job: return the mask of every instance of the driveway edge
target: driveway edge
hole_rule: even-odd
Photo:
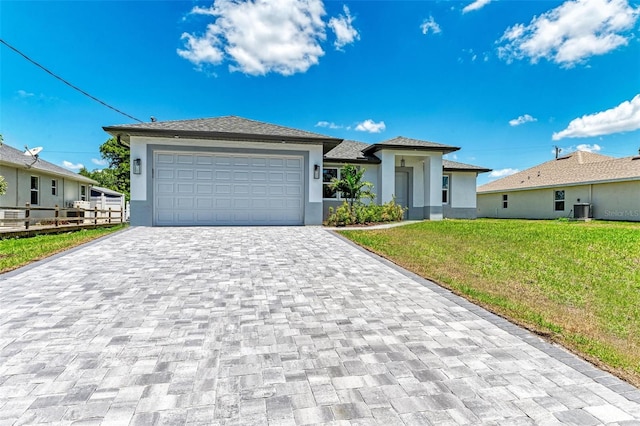
[[[569,367],[588,377],[612,391],[632,402],[640,403],[640,389],[606,371],[599,368],[561,346],[547,341],[528,330],[511,322],[506,319],[483,308],[439,285],[399,266],[391,261],[355,243],[333,230],[325,230],[329,233],[348,244],[382,263],[446,299],[457,304],[505,331],[520,338],[527,343]]]
[[[54,254],[43,259],[38,260],[10,271],[0,274],[0,281],[14,276],[27,271],[31,269],[44,264],[81,249],[113,236],[129,231],[132,227],[129,225],[123,229],[97,238]]]

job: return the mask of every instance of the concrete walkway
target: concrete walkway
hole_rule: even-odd
[[[0,277],[0,424],[271,425],[318,424],[401,425],[640,424],[640,391],[565,352],[423,280],[416,279],[358,249],[323,228],[133,228],[36,266]]]

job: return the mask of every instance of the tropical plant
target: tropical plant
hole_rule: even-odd
[[[365,170],[364,168],[360,168],[353,165],[345,165],[340,172],[340,179],[334,178],[331,183],[331,188],[340,193],[347,201],[350,214],[354,215],[354,205],[361,202],[359,201],[363,198],[367,198],[371,200],[375,199],[375,194],[372,192],[373,184],[362,180]]]

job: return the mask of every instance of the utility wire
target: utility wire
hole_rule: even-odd
[[[5,45],[9,48],[17,53],[30,62],[43,70],[55,78],[61,81],[72,88],[95,101],[112,110],[138,122],[143,123],[143,121],[128,114],[116,108],[93,96],[81,89],[59,76],[54,73],[29,57],[2,39],[0,39],[0,42]]]

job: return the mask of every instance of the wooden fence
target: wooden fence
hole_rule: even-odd
[[[23,207],[0,207],[0,228],[4,227],[17,228],[29,230],[31,226],[46,227],[58,227],[68,225],[101,225],[122,223],[125,221],[124,212],[119,208],[98,209],[98,207],[87,209],[76,207],[62,208],[57,205],[53,207],[48,207],[32,206],[28,203]],[[45,214],[44,216],[39,212],[51,212],[51,215]]]

